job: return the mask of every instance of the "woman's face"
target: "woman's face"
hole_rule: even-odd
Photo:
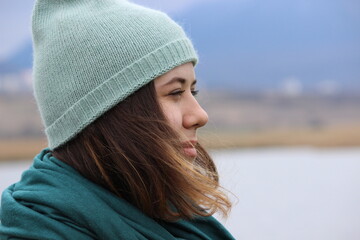
[[[191,158],[195,158],[197,154],[195,147],[197,140],[196,132],[198,128],[204,126],[208,120],[208,115],[200,106],[195,97],[196,93],[196,84],[194,68],[192,63],[187,63],[173,69],[154,80],[154,82],[158,100],[167,119],[171,127],[180,134],[183,145],[184,153]]]

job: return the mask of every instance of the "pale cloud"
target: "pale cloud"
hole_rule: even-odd
[[[282,83],[281,90],[282,88],[282,93],[288,96],[295,97],[301,95],[301,94],[303,90],[302,82],[297,78],[295,77],[288,77],[290,78],[285,78]]]

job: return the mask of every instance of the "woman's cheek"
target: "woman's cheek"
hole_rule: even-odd
[[[182,126],[182,115],[180,110],[176,105],[170,104],[166,104],[168,105],[164,106],[164,112],[165,116],[167,119],[169,124],[173,129],[177,131],[181,130]]]

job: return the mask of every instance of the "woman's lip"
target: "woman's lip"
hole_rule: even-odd
[[[189,157],[195,158],[197,155],[197,151],[195,147],[184,147],[183,150],[184,148],[184,153]]]
[[[192,140],[190,141],[184,142],[183,145],[184,153],[188,156],[192,158],[195,158],[197,155],[197,151],[195,147],[197,143],[197,141],[196,140]]]

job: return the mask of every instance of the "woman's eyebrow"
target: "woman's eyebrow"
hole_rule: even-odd
[[[181,84],[185,84],[187,80],[183,78],[179,77],[173,77],[173,78],[164,84],[162,85],[164,86],[169,85],[175,82],[180,82]],[[196,78],[191,84],[191,86],[195,85],[197,82]]]

